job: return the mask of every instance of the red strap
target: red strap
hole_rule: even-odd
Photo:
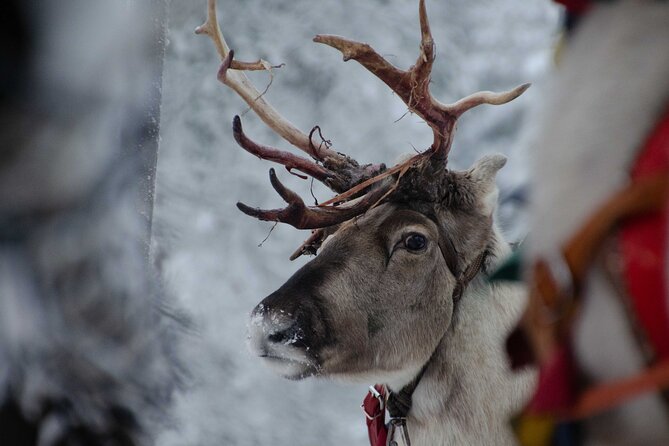
[[[624,272],[633,307],[641,327],[658,359],[669,359],[669,290],[666,282],[668,237],[667,230],[669,226],[669,202],[661,211],[640,216],[629,221],[622,229],[620,238],[624,261]],[[669,170],[669,111],[668,109],[647,141],[634,166],[631,175],[634,181]]]
[[[385,409],[382,405],[381,401],[370,391],[366,396],[362,405],[363,411],[365,412],[370,446],[386,446],[388,431],[385,422]],[[385,401],[385,390],[383,386],[377,384],[374,387],[381,397]]]

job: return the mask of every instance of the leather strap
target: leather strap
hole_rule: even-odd
[[[412,396],[430,361],[428,360],[419,373],[410,383],[405,386],[398,392],[390,392],[387,399],[387,408],[391,418],[406,418],[412,406]]]
[[[480,271],[483,265],[488,252],[486,248],[473,262],[472,262],[458,278],[453,294],[453,300],[456,304],[460,299],[464,291],[468,285]]]
[[[597,386],[588,390],[581,395],[572,408],[568,416],[569,419],[584,419],[611,408],[619,405],[640,394],[653,391],[657,391],[669,387],[669,360],[665,360],[646,369],[640,373],[633,376]]]
[[[457,278],[460,276],[460,272],[459,255],[452,240],[435,217],[428,216],[434,221],[438,228],[439,236],[438,245],[447,266],[452,274]]]
[[[563,274],[555,274],[557,262],[539,258],[533,267],[533,280],[530,291],[530,300],[521,324],[528,336],[537,361],[541,364],[547,361],[560,343],[568,338],[583,284],[596,255],[605,239],[614,229],[628,218],[660,209],[669,198],[669,174],[665,172],[635,181],[608,200],[562,248],[560,258],[567,267],[571,281],[565,286],[564,281],[556,279]]]
[[[606,238],[620,225],[630,218],[662,209],[669,198],[669,172],[660,173],[636,180],[609,199],[563,247],[559,261],[540,259],[534,265],[528,307],[521,321],[520,330],[514,333],[514,339],[528,344],[536,362],[540,364],[543,371],[549,370],[553,360],[563,345],[569,345],[572,325],[581,302],[581,292],[587,275],[596,255]],[[568,419],[574,419],[588,417],[622,402],[641,392],[669,387],[669,377],[666,370],[667,364],[660,364],[646,370],[635,376],[590,389],[580,395],[576,395],[576,400],[563,399],[565,404],[553,407],[551,411]],[[540,388],[530,405],[538,407],[547,390]]]

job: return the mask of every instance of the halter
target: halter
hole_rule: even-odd
[[[392,392],[384,385],[369,386],[369,391],[361,406],[367,420],[369,441],[371,446],[385,446],[390,438],[389,446],[400,446],[395,440],[397,431],[405,446],[411,446],[406,420],[412,406],[412,396],[434,355],[434,351],[414,379],[397,392]],[[452,296],[455,311],[455,306],[460,300],[464,291],[468,285],[481,270],[489,251],[487,246],[461,274],[457,268],[457,253],[451,239],[444,234],[440,228],[439,248],[451,272],[456,278],[456,284]],[[390,416],[387,427],[385,423],[385,412],[386,408]]]

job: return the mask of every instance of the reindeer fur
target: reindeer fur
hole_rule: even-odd
[[[408,417],[408,427],[413,445],[497,445],[514,444],[508,421],[529,396],[534,377],[531,370],[519,375],[511,373],[504,355],[503,340],[515,323],[524,304],[523,291],[508,285],[491,285],[486,281],[484,272],[490,270],[511,251],[493,222],[496,198],[495,174],[506,162],[502,156],[487,156],[466,172],[442,171],[439,178],[422,178],[427,183],[443,182],[443,186],[434,189],[443,193],[435,202],[423,193],[423,200],[405,201],[406,196],[398,195],[402,200],[383,204],[360,217],[344,224],[326,241],[317,257],[302,268],[278,290],[260,303],[252,314],[249,337],[251,350],[284,377],[299,379],[312,375],[335,377],[348,380],[385,383],[393,390],[399,390],[410,381],[428,364],[413,397],[413,405]],[[441,233],[450,238],[462,270],[486,250],[488,260],[457,303],[452,299],[456,278],[448,267],[437,243]],[[426,250],[419,254],[400,249],[394,252],[406,233],[423,233],[429,241]]]

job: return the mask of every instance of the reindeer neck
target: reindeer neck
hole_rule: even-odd
[[[468,444],[514,444],[507,420],[513,411],[519,409],[530,389],[532,376],[514,376],[508,368],[502,347],[502,340],[511,328],[523,306],[523,296],[508,286],[489,284],[480,272],[470,283],[463,293],[450,328],[440,342],[433,356],[427,365],[412,395],[412,407],[408,417],[408,425],[413,446],[425,444],[439,445]],[[510,249],[502,242],[492,247],[492,257],[503,258]],[[490,258],[487,266],[492,267],[495,260]]]

